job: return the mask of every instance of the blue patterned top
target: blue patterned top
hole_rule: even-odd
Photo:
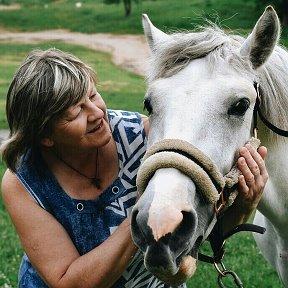
[[[27,153],[23,159],[17,171],[17,177],[37,203],[49,212],[61,223],[68,233],[81,256],[105,241],[130,213],[135,203],[136,197],[136,175],[142,158],[146,150],[146,138],[143,123],[141,117],[138,113],[113,110],[107,110],[113,137],[116,143],[120,167],[118,176],[112,184],[95,200],[80,200],[74,199],[64,192],[54,176],[48,168],[40,155],[32,155],[31,151]],[[112,287],[117,288],[163,288],[170,287],[159,280],[144,268],[143,257],[142,252],[137,252],[126,270]],[[42,288],[47,287],[30,263],[28,257],[24,254],[19,271],[19,288]],[[181,287],[187,287],[183,285]]]

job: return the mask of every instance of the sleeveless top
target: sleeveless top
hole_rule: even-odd
[[[130,214],[135,203],[137,191],[136,186],[136,175],[143,156],[146,150],[146,138],[143,123],[141,117],[138,113],[115,110],[107,110],[108,116],[113,137],[116,143],[119,162],[119,173],[115,181],[94,200],[80,200],[74,199],[64,192],[54,176],[45,163],[39,153],[30,151],[23,157],[16,174],[22,184],[39,205],[53,215],[62,225],[66,230],[78,251],[81,256],[104,242],[122,222]],[[145,269],[143,255],[139,250],[120,278],[111,287],[118,288],[168,288],[170,286],[162,282]],[[18,287],[23,288],[48,288],[31,264],[26,254],[23,257],[20,267],[18,282]],[[186,288],[185,284],[178,287]]]

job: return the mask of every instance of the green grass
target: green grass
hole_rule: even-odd
[[[225,251],[226,251],[223,262],[227,270],[231,270],[237,273],[243,283],[244,287],[253,288],[279,288],[283,287],[278,278],[277,274],[271,268],[264,259],[256,245],[252,234],[248,232],[243,232],[233,236],[227,240]],[[199,261],[195,276],[187,283],[189,288],[207,287],[208,288],[217,287],[217,279],[218,275],[213,265]],[[237,287],[230,276],[222,280],[226,287]],[[203,251],[208,255],[211,255],[211,249],[208,243],[205,243]]]
[[[23,254],[21,246],[19,242],[13,226],[8,215],[5,210],[3,202],[0,196],[0,287],[3,288],[17,287],[17,277],[19,265]],[[5,169],[5,166],[0,162],[0,171],[1,179]]]
[[[202,23],[204,18],[215,20],[225,26],[235,29],[247,29],[252,27],[262,11],[256,11],[254,1],[231,0],[183,0],[179,1],[171,0],[148,0],[137,3],[133,2],[131,17],[124,17],[123,5],[114,4],[110,5],[105,5],[102,0],[89,0],[83,1],[83,5],[80,9],[75,8],[75,1],[68,0],[64,1],[55,1],[45,6],[42,1],[13,1],[15,2],[26,3],[20,14],[18,10],[6,11],[0,11],[0,26],[25,31],[62,28],[88,33],[101,32],[126,33],[142,33],[142,29],[140,21],[140,15],[146,12],[159,27],[164,28],[190,29],[196,25]]]

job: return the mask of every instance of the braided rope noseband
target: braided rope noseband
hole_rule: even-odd
[[[222,199],[218,209],[230,206],[234,201],[237,195],[237,190],[233,189],[238,182],[238,178],[241,174],[236,163],[229,173],[224,176],[220,173],[217,167],[210,158],[197,148],[188,142],[180,139],[165,139],[152,145],[147,151],[143,159],[137,175],[137,179],[136,181],[139,195],[143,194],[150,180],[158,169],[165,168],[173,168],[177,169],[192,179],[196,186],[207,199],[211,203],[216,205],[220,197]],[[259,147],[260,143],[259,139],[253,137],[246,143],[250,143],[256,150]],[[226,190],[226,195],[224,195]]]

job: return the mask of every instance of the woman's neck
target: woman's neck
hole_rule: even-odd
[[[95,148],[95,151],[90,151],[86,153],[74,153],[58,149],[44,148],[42,150],[42,155],[48,166],[57,179],[60,184],[68,194],[75,193],[70,191],[79,191],[85,189],[91,190],[96,189],[101,192],[113,183],[119,172],[118,155],[115,142],[114,140],[102,147]]]

